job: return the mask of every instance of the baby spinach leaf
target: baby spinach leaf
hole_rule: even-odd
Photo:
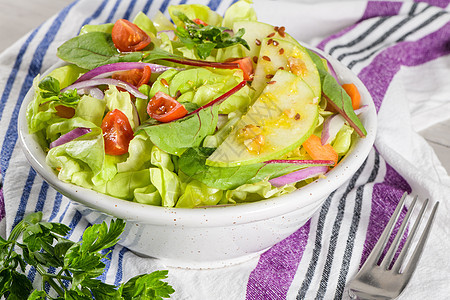
[[[57,52],[57,56],[61,58],[61,59],[85,69],[93,69],[99,66],[112,63],[123,62],[129,62],[140,61],[143,55],[143,52],[120,53],[114,45],[111,34],[103,32],[88,32],[88,33],[75,37],[67,41],[58,48]]]
[[[326,69],[320,57],[315,53],[309,50],[308,49],[308,53],[316,65],[319,72],[322,88],[322,95],[333,108],[343,116],[351,127],[355,129],[359,136],[364,137],[367,133],[367,132],[362,123],[358,117],[355,113],[352,107],[351,99],[350,97],[336,80]]]
[[[155,145],[162,150],[175,155],[181,155],[187,148],[198,147],[206,136],[211,134],[215,131],[218,119],[218,115],[219,105],[213,105],[213,106],[203,109],[192,115],[172,122],[156,124],[149,126],[140,126],[137,130],[144,130]]]
[[[178,161],[180,171],[186,175],[201,182],[210,187],[226,190],[234,189],[243,184],[248,184],[255,183],[284,175],[291,172],[307,167],[309,165],[301,165],[285,163],[275,163],[271,164],[259,163],[249,165],[232,167],[219,167],[209,166],[205,164],[207,158],[216,150],[212,148],[192,148],[185,151]]]

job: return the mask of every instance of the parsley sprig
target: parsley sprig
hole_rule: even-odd
[[[31,300],[44,299],[124,299],[156,299],[169,298],[174,291],[172,287],[162,280],[167,278],[168,271],[158,271],[148,274],[139,275],[122,284],[118,287],[104,283],[96,278],[102,274],[105,266],[102,260],[108,255],[100,252],[115,245],[124,229],[125,225],[124,221],[119,219],[111,221],[110,226],[105,223],[92,225],[84,231],[81,242],[74,242],[64,238],[71,230],[68,226],[58,223],[43,222],[41,211],[27,216],[14,227],[8,239],[0,238],[0,295],[8,299],[27,299]],[[42,278],[42,289],[34,290],[31,282],[23,273],[27,264],[35,268],[37,272]],[[50,267],[56,272],[48,272]],[[16,248],[20,250],[21,254],[17,253]],[[46,289],[47,284],[52,288]]]
[[[232,31],[225,27],[219,27],[211,25],[206,25],[198,24],[191,20],[184,14],[178,11],[174,13],[176,17],[180,19],[185,25],[185,27],[177,26],[175,33],[182,43],[185,44],[188,49],[195,49],[197,55],[202,59],[206,59],[211,53],[213,49],[225,48],[237,44],[241,44],[250,51],[248,43],[242,38],[245,32],[245,28],[242,28],[232,35],[228,32]]]

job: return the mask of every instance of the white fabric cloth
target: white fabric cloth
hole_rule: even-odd
[[[261,21],[284,26],[294,37],[311,45],[317,45],[350,67],[367,86],[378,109],[378,130],[375,146],[364,164],[354,177],[328,197],[321,209],[297,232],[256,259],[231,267],[207,270],[189,270],[168,268],[155,259],[139,257],[119,245],[112,249],[111,260],[101,278],[109,283],[118,283],[141,273],[162,269],[169,269],[168,282],[175,288],[174,299],[348,299],[345,283],[355,274],[377,239],[403,192],[418,194],[421,200],[429,197],[432,203],[440,201],[439,212],[427,246],[415,274],[401,299],[447,299],[450,292],[450,261],[448,253],[450,246],[449,198],[450,192],[450,179],[432,149],[417,132],[447,118],[450,114],[450,15],[447,1],[431,0],[427,3],[378,1],[310,2],[256,0],[254,6]],[[140,10],[152,15],[160,9],[167,14],[167,1],[121,0],[112,1],[90,0],[78,0],[0,54],[0,169],[4,200],[0,224],[1,236],[7,236],[13,225],[27,213],[39,210],[43,211],[45,219],[65,223],[74,229],[69,238],[77,241],[88,224],[70,201],[48,186],[30,167],[17,140],[16,117],[20,104],[34,77],[58,61],[55,50],[62,42],[76,35],[80,27],[86,23],[100,24],[120,18],[131,18]],[[199,1],[223,13],[232,1]],[[27,275],[34,279],[33,270],[27,269]]]

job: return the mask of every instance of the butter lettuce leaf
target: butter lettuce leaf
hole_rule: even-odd
[[[295,184],[291,184],[283,186],[278,188],[273,186],[267,181],[261,181],[261,182],[250,184],[245,184],[233,190],[226,191],[225,195],[225,199],[230,203],[238,203],[253,202],[275,197],[290,193],[296,190]]]
[[[213,188],[207,186],[201,182],[196,180],[191,180],[186,186],[175,207],[184,208],[192,208],[200,206],[209,206],[218,204],[221,200],[224,192],[221,189]]]

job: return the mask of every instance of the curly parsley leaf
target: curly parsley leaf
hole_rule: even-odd
[[[242,28],[232,35],[230,34],[231,30],[225,27],[219,27],[211,25],[206,25],[198,24],[191,20],[184,14],[178,11],[173,14],[180,19],[184,23],[185,27],[177,26],[175,33],[182,43],[189,49],[195,49],[197,55],[202,59],[206,59],[211,53],[213,49],[225,48],[233,45],[240,44],[249,50],[250,50],[248,43],[242,38],[246,30]]]

